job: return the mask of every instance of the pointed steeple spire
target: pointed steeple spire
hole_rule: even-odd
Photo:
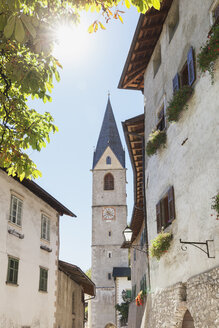
[[[123,167],[125,168],[125,152],[123,149],[121,141],[114,116],[111,105],[110,100],[110,96],[108,93],[108,100],[106,109],[101,129],[98,140],[96,149],[94,153],[93,162],[93,168],[94,168],[108,146],[109,146]]]

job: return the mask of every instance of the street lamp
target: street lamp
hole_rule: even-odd
[[[132,242],[132,238],[133,232],[130,227],[127,226],[124,230],[123,232],[124,238],[124,244],[128,246],[128,248],[132,248],[139,251],[147,254],[147,250],[142,249],[143,247],[143,245],[132,245],[131,240]],[[139,247],[141,248],[138,248]]]
[[[131,229],[127,226],[124,230],[123,233],[125,242],[128,243],[130,243],[132,238],[133,233]]]

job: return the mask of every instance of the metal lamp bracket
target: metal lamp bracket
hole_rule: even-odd
[[[210,256],[209,249],[209,244],[207,243],[215,241],[213,240],[206,240],[206,242],[192,242],[182,241],[180,238],[180,243],[183,244],[181,247],[182,250],[185,251],[187,250],[187,246],[185,246],[186,243],[186,245],[191,245],[199,249],[206,254],[207,254],[208,258],[215,258],[215,256]],[[206,247],[206,250],[199,246],[197,245],[201,245]]]

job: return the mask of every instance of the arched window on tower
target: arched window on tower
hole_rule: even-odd
[[[112,174],[110,173],[109,173],[105,175],[104,180],[104,190],[114,190],[114,178]]]
[[[111,164],[111,158],[112,157],[108,156],[106,158],[106,164]]]

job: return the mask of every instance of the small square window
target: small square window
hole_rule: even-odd
[[[156,50],[153,62],[154,73],[154,77],[155,77],[158,71],[161,64],[161,47],[160,44]]]
[[[12,194],[11,198],[10,219],[11,222],[16,224],[20,226],[21,226],[22,212],[22,210],[23,202],[18,198],[13,195]]]
[[[11,257],[9,257],[8,260],[8,270],[7,279],[7,283],[16,284],[17,284],[18,278],[18,274],[19,260],[15,258]]]
[[[173,9],[170,17],[168,25],[169,39],[169,43],[170,43],[174,35],[179,23],[179,1],[177,0],[173,5]]]
[[[75,294],[73,291],[72,296],[72,314],[76,313],[75,312]]]
[[[157,227],[157,232],[159,233],[163,227],[165,229],[166,227],[170,225],[175,218],[175,210],[174,195],[174,191],[173,186],[171,186],[168,191],[157,204],[156,207]]]
[[[180,73],[180,83],[182,88],[184,85],[188,85],[188,68],[187,61],[186,63],[183,67]]]
[[[158,113],[157,117],[158,117],[157,129],[161,131],[163,131],[166,127],[165,111],[165,109],[164,104],[163,104],[159,112]]]
[[[44,268],[40,267],[40,274],[39,289],[41,291],[47,292],[47,288],[48,276],[48,270]]]
[[[42,213],[41,220],[41,238],[45,240],[50,241],[50,219],[43,214]]]

